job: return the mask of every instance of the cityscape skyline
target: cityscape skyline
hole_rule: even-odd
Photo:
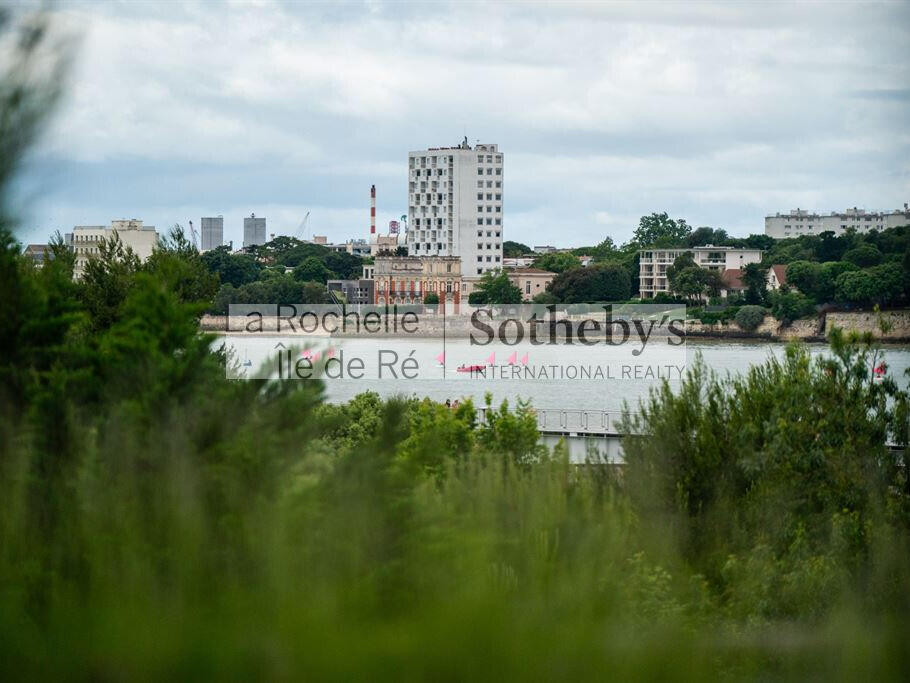
[[[51,231],[135,216],[163,229],[205,216],[224,216],[224,240],[242,244],[242,219],[252,213],[268,218],[268,233],[292,234],[309,211],[308,234],[323,234],[333,241],[369,236],[369,186],[376,186],[379,231],[408,211],[407,150],[494,139],[509,155],[508,239],[535,244],[592,245],[608,235],[620,243],[630,238],[640,216],[658,211],[740,235],[763,232],[765,215],[800,207],[825,213],[856,206],[870,210],[897,210],[910,195],[910,141],[904,126],[910,115],[910,60],[906,60],[910,9],[906,3],[818,6],[700,5],[677,12],[672,4],[542,7],[526,18],[515,5],[485,7],[481,23],[470,8],[451,6],[446,30],[429,6],[370,5],[233,5],[222,9],[194,3],[173,7],[68,3],[55,12],[84,37],[66,96],[19,183],[16,197],[26,209],[18,236],[23,243],[44,242]]]

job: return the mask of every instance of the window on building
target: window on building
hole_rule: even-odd
[[[487,168],[486,170],[486,174],[488,175],[492,175],[492,168]]]
[[[495,220],[495,224],[497,225],[501,225],[501,220],[500,218],[496,218]],[[489,224],[489,220],[491,219],[487,219],[487,224]]]
[[[478,193],[477,196],[477,200],[480,201],[483,199],[483,193]]]
[[[483,225],[483,218],[478,218],[477,220],[477,224],[479,225]]]
[[[501,182],[499,181],[497,181],[495,185],[496,188],[501,188]]]
[[[492,219],[491,218],[487,218],[486,220],[486,224],[489,225],[493,224],[492,223]]]

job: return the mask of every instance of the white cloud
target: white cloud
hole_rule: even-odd
[[[618,242],[629,238],[640,214],[666,210],[699,225],[712,224],[737,232],[760,231],[764,214],[800,205],[825,210],[860,204],[873,208],[897,207],[910,196],[910,95],[910,4],[588,3],[552,5],[489,4],[479,17],[476,5],[201,3],[70,4],[60,10],[69,22],[84,26],[83,47],[68,96],[42,149],[42,164],[77,170],[58,179],[60,191],[32,209],[33,224],[47,226],[51,206],[80,209],[72,194],[88,193],[82,209],[94,206],[100,223],[129,201],[135,215],[183,214],[236,206],[238,218],[256,206],[287,207],[288,220],[306,205],[322,207],[331,230],[358,232],[359,193],[345,188],[378,183],[391,216],[403,213],[406,193],[405,162],[407,150],[458,142],[462,135],[499,143],[506,154],[506,235],[524,242],[558,241],[573,244],[599,242],[608,231]],[[147,196],[135,188],[157,173],[168,182],[150,184]],[[211,168],[219,169],[218,180],[202,181]],[[56,211],[63,225],[75,215]]]

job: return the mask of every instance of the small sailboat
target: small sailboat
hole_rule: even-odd
[[[471,365],[461,365],[456,368],[456,372],[465,373],[484,372],[487,366],[478,364]]]

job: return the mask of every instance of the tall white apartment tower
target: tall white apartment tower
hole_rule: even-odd
[[[456,256],[461,258],[462,275],[466,279],[477,278],[490,269],[502,269],[503,219],[503,156],[496,144],[477,144],[472,148],[466,140],[458,147],[438,148],[409,152],[408,222],[407,245],[410,256]]]
[[[208,251],[222,246],[223,242],[223,216],[215,217],[201,217],[201,251]]]
[[[262,245],[266,243],[266,217],[256,217],[254,213],[250,216],[244,218],[243,245],[245,247],[256,245]]]

